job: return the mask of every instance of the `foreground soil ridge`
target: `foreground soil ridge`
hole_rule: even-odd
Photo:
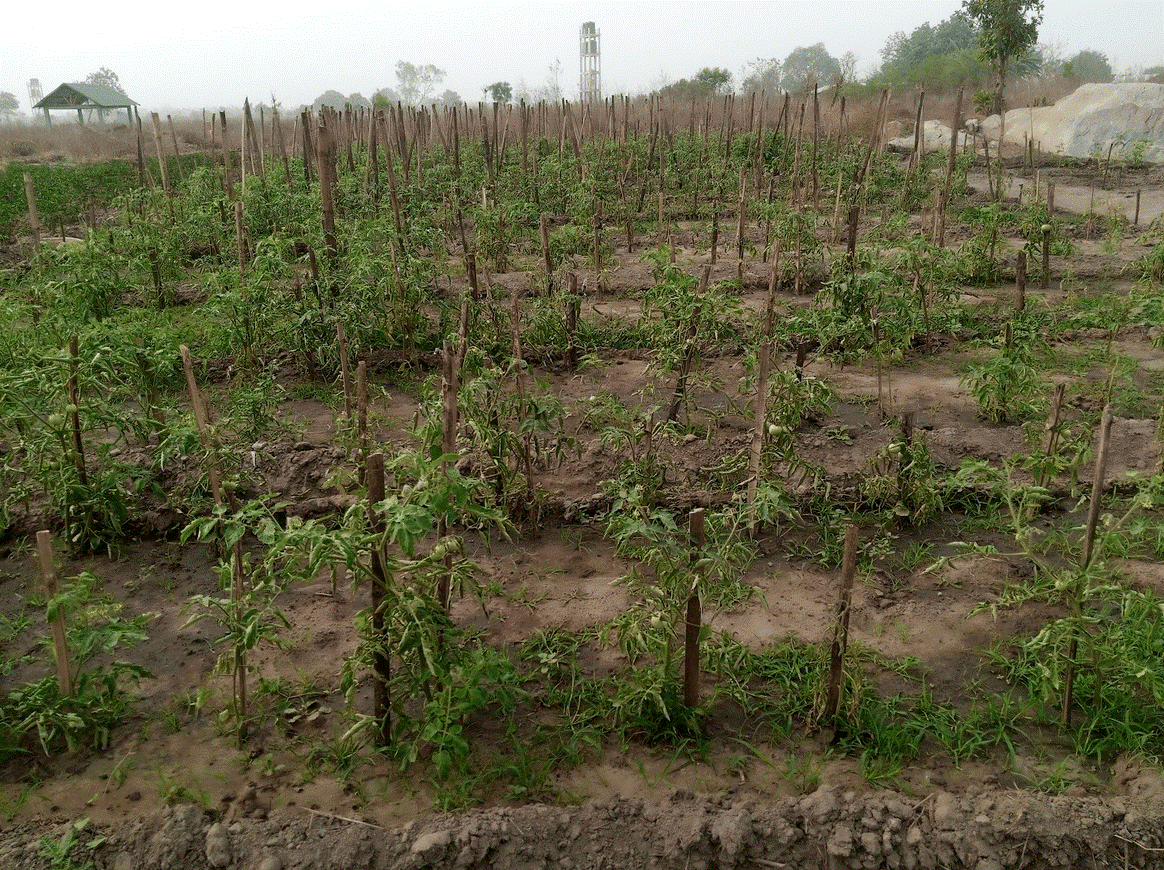
[[[569,807],[531,805],[435,815],[393,829],[319,812],[288,809],[265,814],[237,802],[218,815],[192,804],[173,806],[124,826],[98,832],[106,837],[88,856],[99,870],[188,870],[244,868],[263,870],[421,870],[427,868],[584,868],[607,870],[626,868],[794,868],[939,870],[1023,868],[1164,867],[1164,805],[1125,797],[1052,796],[1016,790],[960,795],[939,791],[914,801],[895,792],[863,793],[824,786],[810,794],[769,803],[675,791],[665,804],[621,797]],[[0,867],[49,867],[41,852],[41,835],[24,830],[9,832],[0,846]]]

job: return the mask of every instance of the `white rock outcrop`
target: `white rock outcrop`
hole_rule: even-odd
[[[1097,153],[1106,157],[1114,142],[1113,157],[1130,157],[1138,147],[1143,149],[1142,159],[1155,163],[1164,162],[1164,85],[1148,83],[1118,83],[1114,84],[1086,84],[1052,106],[1014,109],[1005,113],[1005,141],[1022,146],[1028,138],[1040,143],[1042,152],[1081,158]],[[1002,117],[993,114],[981,122],[982,134],[996,142],[1002,127]]]

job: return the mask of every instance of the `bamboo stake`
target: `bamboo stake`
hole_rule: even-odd
[[[165,158],[163,151],[159,115],[157,112],[151,112],[151,118],[156,150],[164,191],[168,197],[171,193],[168,171]]]
[[[23,178],[24,190],[29,213],[29,221],[31,230],[33,234],[34,244],[38,253],[41,245],[40,224],[35,193],[30,171],[23,171]]]
[[[546,278],[546,293],[552,293],[553,289],[553,268],[550,247],[547,216],[543,213],[539,217],[539,228]]]
[[[363,485],[368,457],[368,399],[367,364],[365,360],[360,360],[357,365],[357,437],[361,460],[359,475],[359,482]]]
[[[184,182],[184,173],[181,166],[181,157],[174,124],[171,115],[167,115],[168,126],[171,137],[176,160],[176,166],[179,182]]]
[[[371,620],[375,649],[373,656],[373,714],[378,723],[381,745],[391,745],[390,685],[391,669],[390,660],[385,650],[386,646],[383,599],[387,582],[383,551],[384,542],[381,536],[374,545],[371,552],[372,581],[371,586]],[[378,452],[366,457],[366,478],[368,486],[368,519],[373,533],[383,536],[385,525],[374,506],[385,500],[385,474],[383,453]]]
[[[781,243],[777,241],[773,260],[770,271],[763,335],[760,342],[756,394],[754,402],[754,423],[749,465],[747,492],[748,515],[747,522],[749,537],[754,537],[756,532],[755,501],[759,485],[762,451],[766,428],[769,372],[770,368],[775,311],[775,300],[780,261]]]
[[[1091,498],[1085,528],[1082,556],[1079,567],[1079,576],[1072,588],[1070,605],[1074,616],[1078,619],[1081,615],[1084,577],[1093,560],[1095,534],[1099,518],[1113,416],[1110,405],[1105,405],[1099,426]],[[1073,702],[1079,635],[1082,629],[1076,627],[1067,649],[1061,715],[1064,725],[1070,725]]]
[[[696,293],[696,301],[692,309],[689,325],[684,356],[669,410],[667,420],[673,423],[677,418],[685,396],[687,381],[693,360],[704,295],[709,281],[711,265],[704,265]]]
[[[455,453],[456,447],[458,376],[456,365],[456,356],[453,351],[450,342],[446,340],[443,347],[442,370],[442,455],[448,456]],[[445,556],[446,570],[438,577],[437,596],[443,610],[447,615],[449,606],[451,563],[452,557],[451,553]],[[439,541],[444,538],[448,531],[446,514],[442,514],[438,520],[437,536]],[[448,460],[442,459],[440,463],[440,472],[443,477],[448,475]]]
[[[946,220],[946,214],[949,202],[953,173],[956,163],[961,116],[964,88],[960,88],[956,100],[955,111],[952,128],[952,138],[940,205],[939,222],[937,245],[942,248],[945,242]],[[989,177],[989,160],[987,165]]]
[[[511,310],[511,355],[513,359],[515,388],[520,408],[526,409],[526,395],[524,377],[524,364],[521,336],[520,306],[521,294],[514,292]],[[528,504],[531,511],[536,503],[534,496],[535,486],[532,458],[532,431],[526,431],[522,437],[522,457],[525,470],[526,486],[529,497]]]
[[[737,281],[743,290],[745,236],[746,218],[746,194],[747,190],[746,169],[741,166],[739,170],[739,182],[738,215],[736,247],[737,247]]]
[[[349,425],[353,417],[352,386],[349,362],[348,347],[344,325],[342,321],[337,323],[337,342],[340,355],[344,401],[345,417]]]
[[[578,285],[576,273],[570,272],[567,277],[568,287],[567,295],[564,301],[565,311],[564,310],[567,342],[567,361],[571,371],[577,370],[578,354],[576,340],[577,321],[581,301],[578,295]]]
[[[1016,275],[1016,284],[1015,313],[1020,314],[1025,310],[1025,302],[1027,259],[1025,250],[1020,250],[1017,256],[1015,269]]]
[[[690,709],[695,709],[699,705],[700,651],[700,637],[702,625],[702,617],[699,587],[700,561],[705,540],[705,517],[703,508],[697,508],[690,511],[688,531],[691,543],[690,564],[693,574],[690,592],[686,607],[684,657],[684,704]]]
[[[1050,239],[1051,225],[1042,225],[1042,280],[1041,287],[1046,290],[1049,286],[1050,268]]]
[[[82,487],[88,487],[88,482],[81,428],[79,414],[79,380],[78,376],[79,354],[79,337],[75,334],[69,340],[70,371],[68,383],[68,389],[70,408],[69,416],[73,450],[75,454],[74,461],[78,475],[78,479]]]
[[[236,236],[236,246],[239,271],[240,275],[244,275],[246,271],[247,255],[247,249],[243,219],[243,199],[235,200],[234,207],[234,212]]]
[[[233,494],[226,492],[221,484],[221,466],[216,446],[209,434],[209,413],[207,399],[198,386],[194,375],[192,359],[188,348],[181,344],[180,352],[200,440],[208,452],[207,464],[212,496],[216,504],[234,509],[235,505]],[[238,704],[240,741],[245,738],[248,728],[248,694],[246,676],[246,649],[240,642],[234,648],[234,690]],[[242,599],[244,571],[242,556],[241,541],[236,541],[233,546],[232,559],[232,606],[238,606]]]
[[[325,239],[325,251],[328,259],[333,262],[338,254],[338,245],[335,233],[335,218],[332,185],[332,169],[330,165],[333,158],[333,141],[329,130],[322,122],[318,128],[316,147],[321,197],[323,231]]]
[[[63,608],[58,607],[51,623],[59,694],[63,697],[71,696],[73,691],[65,617]],[[41,574],[47,600],[50,604],[57,595],[59,590],[51,535],[48,530],[42,530],[37,533],[37,543]]]
[[[288,156],[284,139],[282,124],[277,107],[272,107],[272,120],[273,136],[276,141],[284,171],[285,184],[291,190],[292,180],[290,166],[290,160]]]

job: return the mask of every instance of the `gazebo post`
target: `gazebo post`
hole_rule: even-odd
[[[83,113],[81,108],[77,108],[78,123],[83,126],[84,122]]]
[[[51,116],[48,107],[44,107],[43,110],[45,117],[47,127],[51,127]]]

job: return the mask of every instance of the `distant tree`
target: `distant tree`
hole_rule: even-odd
[[[965,49],[977,47],[979,39],[978,27],[965,11],[959,10],[935,26],[931,26],[928,22],[914,29],[908,36],[902,31],[894,33],[881,51],[882,62],[881,73],[886,74],[901,73],[928,58],[952,54]]]
[[[858,56],[852,51],[848,51],[843,54],[839,60],[840,68],[840,75],[843,82],[848,83],[856,81],[856,68],[858,60]]]
[[[107,67],[101,67],[95,72],[91,73],[84,79],[84,83],[91,84],[102,85],[110,88],[122,94],[128,96],[120,83],[118,75],[111,69]]]
[[[332,109],[341,110],[343,109],[348,100],[343,94],[335,90],[329,89],[315,99],[312,104],[312,111],[318,111],[321,106],[327,106]]]
[[[1106,55],[1092,50],[1083,50],[1062,65],[1062,74],[1068,78],[1084,82],[1111,83],[1114,79],[1114,73]]]
[[[683,101],[705,99],[709,96],[730,89],[731,74],[727,70],[716,68],[704,68],[690,80],[685,78],[659,87],[655,92],[660,97]]]
[[[500,81],[486,86],[484,89],[491,97],[493,102],[502,103],[507,103],[511,101],[513,96],[513,89],[509,82]]]
[[[768,94],[774,94],[778,92],[780,85],[780,61],[775,58],[757,58],[747,63],[741,73],[741,81],[740,90],[742,94],[757,93],[763,91]]]
[[[442,107],[449,107],[458,105],[464,102],[460,95],[450,89],[447,89],[435,99],[436,104]]]
[[[982,58],[990,62],[996,74],[996,83],[993,105],[993,113],[1001,113],[1004,108],[1004,91],[1012,61],[1026,54],[1036,43],[1043,13],[1043,0],[963,0],[963,8],[979,27],[979,51]]]
[[[728,70],[721,68],[709,68],[705,67],[699,71],[695,77],[694,81],[705,88],[711,93],[722,93],[730,89],[730,84],[732,76]]]
[[[1149,81],[1164,84],[1164,66],[1154,66],[1142,70],[1139,79],[1145,81]]]
[[[4,91],[0,91],[0,114],[7,119],[18,112],[20,107],[19,101],[15,95],[10,92]]]
[[[782,75],[783,87],[787,90],[810,91],[815,84],[826,85],[831,83],[841,74],[841,66],[838,60],[829,54],[822,42],[808,47],[797,47],[787,56],[782,65]]]
[[[375,108],[383,108],[403,101],[400,95],[393,87],[384,87],[375,91],[372,98],[372,103]]]
[[[359,92],[350,94],[346,101],[354,108],[363,108],[368,109],[372,108],[372,104],[367,98],[363,97]]]
[[[410,105],[422,105],[428,102],[430,96],[438,85],[444,80],[447,72],[431,64],[417,65],[401,60],[396,65],[399,95],[402,101]]]

